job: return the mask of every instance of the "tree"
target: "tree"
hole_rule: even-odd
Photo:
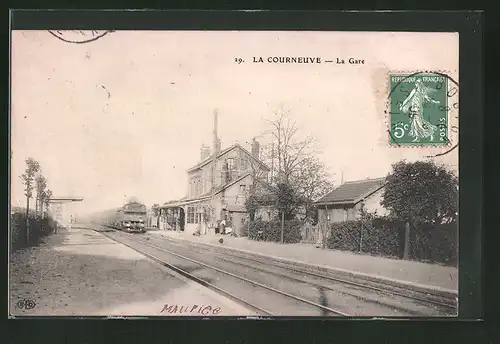
[[[283,107],[279,110],[274,112],[274,117],[267,121],[270,128],[269,133],[272,139],[271,160],[271,166],[273,166],[273,170],[270,181],[275,193],[282,192],[289,195],[294,204],[291,208],[296,214],[299,209],[298,203],[305,206],[306,216],[311,216],[314,212],[313,202],[331,190],[332,186],[325,165],[316,157],[315,140],[310,136],[300,137],[299,129],[296,122],[292,117],[289,111],[284,110]],[[276,165],[274,162],[277,157]]]
[[[37,193],[36,202],[35,212],[37,216],[40,212],[40,215],[43,215],[43,198],[44,200],[47,185],[47,181],[45,177],[40,173],[36,177],[35,181],[36,189]]]
[[[33,188],[34,188],[33,183],[35,176],[40,170],[40,166],[39,162],[30,157],[25,160],[27,166],[25,172],[19,177],[22,179],[25,186],[25,195],[27,199],[26,214],[26,243],[29,244],[29,201],[32,196]]]
[[[298,138],[298,128],[289,111],[284,110],[283,107],[279,110],[274,112],[274,118],[266,121],[270,127],[269,133],[273,140],[273,151],[272,153],[273,167],[275,155],[277,159],[276,170],[272,178],[277,178],[276,183],[282,183],[289,184],[293,174],[300,170],[305,160],[310,159],[312,155],[314,140],[311,136],[307,136],[303,139]]]
[[[284,220],[292,220],[295,216],[299,207],[303,201],[297,194],[295,189],[289,184],[283,183],[279,183],[276,187],[276,192],[275,190],[276,198],[276,206],[280,213],[284,215]]]
[[[51,190],[49,189],[47,189],[44,196],[43,201],[44,207],[45,205],[46,212],[49,212],[50,202],[51,199],[53,195]]]
[[[383,191],[381,204],[390,211],[390,216],[406,221],[404,258],[408,259],[410,247],[410,227],[425,223],[438,224],[450,222],[456,219],[458,208],[458,178],[443,166],[439,166],[432,162],[419,161],[411,163],[400,161],[392,165],[392,171],[387,178],[387,183]]]
[[[329,175],[324,164],[316,157],[315,140],[310,136],[301,136],[296,122],[288,111],[282,108],[274,112],[274,116],[266,121],[269,127],[265,133],[270,139],[267,149],[268,156],[263,158],[271,169],[270,178],[258,178],[261,172],[259,164],[251,165],[254,183],[250,186],[245,205],[251,221],[255,221],[255,213],[260,208],[265,207],[277,210],[282,223],[282,240],[285,232],[284,220],[293,220],[305,207],[305,215],[317,221],[317,211],[313,205],[314,201],[331,190],[332,184],[328,179]]]
[[[246,198],[245,205],[250,221],[254,221],[256,212],[259,208],[260,204],[257,196],[254,191],[249,191],[249,192]]]
[[[294,185],[297,195],[304,201],[306,209],[306,217],[310,218],[317,222],[317,210],[314,205],[314,201],[316,201],[333,189],[333,184],[329,179],[330,175],[327,173],[326,166],[317,158],[311,155],[310,157],[304,158],[298,168],[292,175],[291,180],[291,184]]]

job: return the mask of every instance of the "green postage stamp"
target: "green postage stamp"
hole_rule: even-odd
[[[448,117],[448,78],[444,75],[433,73],[395,74],[390,74],[389,119],[390,126],[389,135],[390,144],[400,146],[445,146],[449,144]]]

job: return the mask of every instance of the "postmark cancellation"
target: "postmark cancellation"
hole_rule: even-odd
[[[97,40],[114,31],[112,30],[48,30],[49,33],[60,40],[67,43],[80,44],[89,43]]]

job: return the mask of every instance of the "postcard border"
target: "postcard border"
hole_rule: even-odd
[[[383,31],[459,32],[460,48],[459,46],[461,94],[468,94],[460,100],[460,127],[459,136],[463,146],[460,150],[460,194],[459,257],[460,295],[459,318],[479,318],[483,315],[482,270],[482,245],[483,231],[482,227],[483,187],[483,115],[482,13],[478,11],[461,12],[377,12],[303,11],[264,11],[260,12],[200,11],[93,11],[16,10],[10,15],[12,29],[71,29],[77,26],[81,29],[190,30],[240,30]],[[23,331],[21,325],[25,321],[13,320],[10,327],[16,327],[17,343],[22,336],[46,334],[53,335],[58,326],[43,322],[36,326],[39,331]],[[62,330],[68,338],[102,333],[103,324],[96,326],[95,321],[92,325],[96,330],[86,332],[82,327],[74,333],[74,326],[67,326]],[[479,338],[468,331],[462,324],[453,322],[457,325],[442,326],[444,332],[452,327],[456,337],[477,342]],[[289,336],[309,340],[313,332],[303,331],[310,326],[288,326]],[[387,330],[391,328],[391,322],[374,321],[372,326],[385,334],[380,339],[386,341],[391,334]],[[412,331],[407,327],[408,332],[393,333],[391,338],[402,340],[418,333],[418,328]],[[337,332],[342,327],[352,341],[355,329],[347,322],[341,320],[341,326],[336,326]],[[229,330],[239,338],[241,331],[250,332],[240,323]],[[366,339],[376,340],[372,333],[364,333]],[[317,322],[319,328],[327,329],[321,324],[334,325],[329,322]],[[139,328],[139,324],[127,323],[128,328]],[[206,330],[212,333],[211,326],[205,322]],[[10,142],[10,123],[7,123],[8,137]],[[174,323],[169,329],[184,327]],[[229,325],[224,322],[221,331]],[[312,324],[309,319],[303,324]],[[132,20],[132,13],[138,16]],[[8,238],[7,230],[3,233]],[[125,334],[122,339],[128,340]],[[364,335],[358,331],[356,335]],[[10,212],[10,198],[8,204]]]

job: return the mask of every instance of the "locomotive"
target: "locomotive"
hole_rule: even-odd
[[[103,219],[104,225],[128,232],[136,232],[143,233],[145,232],[146,212],[146,206],[139,202],[130,202],[117,209],[109,211],[105,214]]]

